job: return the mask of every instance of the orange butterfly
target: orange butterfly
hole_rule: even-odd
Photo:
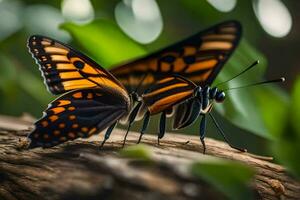
[[[166,117],[174,115],[173,128],[178,129],[186,127],[195,121],[199,115],[203,116],[200,131],[200,138],[204,147],[204,138],[206,121],[205,114],[209,113],[212,118],[214,119],[210,112],[214,101],[221,102],[225,99],[225,93],[215,88],[210,88],[210,86],[230,56],[236,48],[240,40],[242,32],[242,28],[239,22],[235,21],[228,21],[216,25],[184,40],[147,56],[114,68],[110,71],[121,81],[128,91],[135,91],[142,96],[143,103],[141,106],[143,111],[143,115],[138,115],[137,119],[144,115],[144,121],[139,140],[139,142],[149,123],[150,115],[161,113],[158,139],[163,138],[165,131],[165,125]],[[131,126],[131,122],[129,122],[129,127]],[[227,140],[224,135],[224,139]]]
[[[53,39],[42,36],[35,35],[30,37],[28,41],[28,46],[33,57],[39,65],[46,85],[50,92],[54,94],[64,94],[49,104],[49,105],[42,118],[35,123],[35,129],[28,135],[31,140],[30,146],[31,148],[39,146],[46,147],[50,147],[66,141],[80,137],[85,138],[101,131],[108,127],[107,138],[117,122],[128,115],[131,109],[132,101],[126,90],[120,82],[112,75],[88,57],[66,45]]]

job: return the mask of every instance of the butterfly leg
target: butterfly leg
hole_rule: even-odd
[[[145,115],[142,128],[139,139],[137,143],[138,144],[139,144],[142,138],[142,137],[146,130],[149,124],[150,118],[150,113],[148,110]]]
[[[162,112],[160,120],[160,124],[158,138],[158,144],[159,146],[159,142],[162,137],[163,139],[164,133],[165,135],[166,123],[166,112],[164,112],[166,111]]]
[[[132,124],[133,123],[135,119],[142,104],[142,102],[138,102],[138,103],[133,109],[129,116],[129,122],[128,126],[123,142],[123,147],[125,146],[126,140],[130,129]]]
[[[113,123],[107,130],[105,134],[104,139],[99,148],[101,149],[104,145],[105,143],[109,138],[111,134],[111,133],[115,127],[117,123],[117,121]]]
[[[206,116],[205,114],[201,114],[202,116],[202,118],[200,124],[200,140],[203,146],[203,154],[205,154],[206,149],[205,140],[204,142],[206,127]]]
[[[231,148],[235,149],[242,152],[248,152],[246,151],[248,150],[243,148],[237,147],[231,144],[225,135],[224,131],[222,129],[219,124],[218,124],[216,120],[210,112],[209,114],[210,116],[213,121],[213,122],[217,128],[224,139],[228,144]]]

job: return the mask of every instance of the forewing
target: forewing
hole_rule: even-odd
[[[54,94],[61,94],[71,90],[78,89],[91,88],[97,86],[114,88],[123,93],[126,93],[124,88],[119,81],[114,78],[109,72],[104,69],[91,59],[67,45],[53,39],[43,36],[33,35],[28,40],[28,47],[33,57],[40,66],[40,70],[44,78],[44,81],[49,91]]]
[[[128,109],[128,102],[120,95],[112,91],[104,89],[86,89],[84,90],[80,90],[72,91],[58,98],[49,105],[42,118],[35,123],[35,128],[28,136],[31,140],[30,148],[42,146],[40,147],[51,147],[69,140],[72,140],[80,137],[85,138],[100,132],[118,120],[126,114]]]
[[[166,110],[172,109],[173,106],[193,96],[196,85],[188,80],[182,77],[176,76],[169,76],[158,81],[143,94],[142,97],[144,103],[152,115]]]
[[[112,69],[111,72],[125,85],[128,90],[134,90],[142,81],[142,88],[146,88],[157,80],[170,75],[177,74],[189,79],[198,85],[202,86],[207,84],[211,84],[238,44],[242,32],[240,23],[236,21],[227,21],[212,27],[186,39],[148,56],[118,67]],[[144,78],[144,74],[148,74],[146,78]]]

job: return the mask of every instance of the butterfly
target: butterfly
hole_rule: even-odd
[[[63,94],[51,103],[44,113],[43,117],[36,122],[33,130],[28,136],[31,141],[29,148],[40,147],[51,147],[57,145],[66,141],[75,139],[79,137],[86,138],[103,130],[108,127],[106,137],[108,137],[116,123],[126,117],[130,112],[132,103],[132,99],[122,84],[109,72],[88,57],[67,45],[53,39],[43,36],[33,35],[28,40],[28,46],[29,50],[39,66],[46,86],[51,94]]]
[[[242,28],[239,22],[235,21],[226,21],[194,35],[182,41],[147,56],[113,68],[110,72],[130,91],[134,88],[138,88],[137,93],[142,96],[143,105],[140,107],[147,107],[139,141],[144,133],[149,123],[150,115],[161,113],[158,139],[163,138],[165,131],[165,125],[166,117],[174,115],[173,126],[174,129],[180,129],[190,125],[197,119],[199,115],[202,116],[200,127],[200,138],[203,145],[205,147],[204,139],[206,122],[206,114],[208,114],[215,120],[210,112],[214,102],[223,102],[225,98],[225,93],[215,87],[210,87],[218,74],[236,48],[240,40],[242,33]],[[138,121],[142,116],[137,116]]]

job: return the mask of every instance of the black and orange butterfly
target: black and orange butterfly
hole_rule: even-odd
[[[50,147],[66,141],[80,137],[85,138],[101,131],[108,127],[107,136],[108,137],[113,128],[119,120],[126,117],[131,110],[132,100],[123,85],[112,75],[88,57],[66,45],[53,39],[47,37],[35,35],[30,37],[28,41],[28,47],[39,66],[48,90],[53,94],[64,94],[49,104],[49,105],[42,118],[35,123],[35,129],[28,135],[31,141],[30,146],[31,148],[40,146],[45,147]]]
[[[141,132],[140,140],[149,122],[150,116],[158,113],[162,113],[160,122],[158,139],[162,138],[165,132],[165,125],[166,117],[174,115],[173,128],[178,129],[186,127],[195,121],[199,115],[203,115],[200,127],[200,138],[204,146],[204,139],[206,119],[205,114],[208,113],[214,119],[210,112],[213,101],[222,102],[225,98],[225,93],[214,87],[210,87],[216,77],[239,43],[242,33],[242,28],[239,22],[235,21],[227,21],[212,27],[182,41],[145,57],[114,68],[110,72],[126,87],[128,91],[133,91],[133,88],[139,88],[136,92],[142,96],[143,105],[140,105],[146,113],[144,115],[144,123]]]
[[[219,101],[224,100],[224,93],[208,87],[212,82],[237,45],[241,35],[241,25],[237,22],[232,21],[219,24],[205,31],[199,33],[185,40],[146,57],[114,69],[111,71],[119,80],[85,55],[58,41],[42,36],[33,36],[29,38],[28,45],[30,51],[40,66],[41,71],[50,92],[54,94],[64,94],[51,103],[42,118],[35,123],[35,129],[30,133],[31,147],[41,146],[48,147],[80,137],[88,137],[109,127],[105,136],[104,144],[117,122],[125,118],[129,120],[129,127],[138,115],[145,118],[142,133],[146,129],[150,115],[162,112],[159,138],[163,137],[165,130],[165,121],[166,115],[175,109],[174,128],[182,128],[192,123],[199,113],[205,114],[210,111],[213,99]],[[132,109],[134,100],[139,100],[138,104]],[[204,146],[204,133],[201,133],[201,140]],[[137,98],[136,91],[141,98]]]

